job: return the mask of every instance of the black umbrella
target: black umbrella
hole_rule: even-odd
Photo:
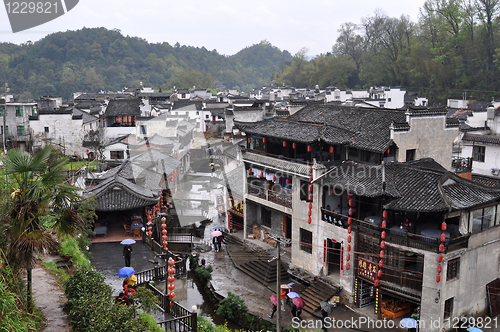
[[[333,308],[333,306],[328,303],[324,301],[321,301],[320,304],[321,307],[325,312],[330,313],[332,312]]]

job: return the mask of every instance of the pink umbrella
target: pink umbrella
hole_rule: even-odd
[[[277,303],[277,296],[275,295],[271,295],[270,298],[271,301],[276,307]]]
[[[214,237],[217,237],[223,234],[222,233],[222,232],[217,230],[215,231],[214,231],[210,234]]]
[[[303,308],[305,304],[302,298],[299,298],[297,297],[292,299],[293,305],[294,303],[297,307],[298,308]]]

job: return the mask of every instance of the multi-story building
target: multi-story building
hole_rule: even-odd
[[[244,198],[244,231],[248,232],[254,224],[268,231],[291,239],[291,259],[293,264],[317,276],[323,276],[338,284],[355,299],[355,305],[374,305],[370,299],[377,299],[400,301],[413,310],[420,306],[421,318],[427,320],[457,316],[469,312],[485,310],[485,285],[498,277],[495,270],[476,258],[485,250],[497,252],[500,246],[489,242],[497,232],[495,211],[500,198],[498,190],[485,188],[450,173],[452,144],[458,133],[458,122],[445,120],[446,111],[411,107],[406,110],[366,109],[315,104],[304,108],[288,118],[275,118],[252,124],[236,122],[236,127],[247,135],[247,149],[243,154],[247,177]],[[473,298],[458,296],[473,278],[477,278],[482,290],[476,290]],[[472,269],[484,268],[485,274],[479,277]],[[372,287],[376,290],[374,297],[361,297],[369,293]],[[448,225],[446,232],[440,231],[444,221]],[[438,330],[422,326],[423,331]]]
[[[30,150],[32,145],[30,131],[29,116],[36,115],[37,113],[37,103],[32,103],[10,102],[5,103],[3,99],[0,99],[0,133],[2,141],[5,145],[5,149],[16,148],[20,148],[26,150]]]

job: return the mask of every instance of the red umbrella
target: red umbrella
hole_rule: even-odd
[[[294,303],[297,307],[298,308],[303,308],[305,304],[304,303],[303,299],[301,298],[294,298],[292,299],[293,305]]]
[[[275,295],[271,295],[270,298],[271,301],[276,307],[277,303],[277,296]]]

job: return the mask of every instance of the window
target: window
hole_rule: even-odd
[[[309,192],[309,183],[305,181],[300,181],[300,199],[307,202],[312,202],[312,200],[309,200],[309,197],[312,192]]]
[[[147,130],[146,125],[140,125],[140,133],[144,135],[148,134],[147,133]]]
[[[460,262],[460,257],[453,259],[448,261],[447,272],[446,279],[447,281],[457,279],[459,278]]]
[[[24,136],[25,134],[25,130],[24,126],[17,126],[17,136]]]
[[[23,115],[23,111],[22,106],[15,106],[16,112],[16,117],[22,117]]]
[[[406,151],[406,161],[411,161],[415,160],[416,153],[416,149],[409,149],[407,150]]]
[[[110,158],[113,159],[124,159],[124,151],[110,151]]]
[[[115,123],[119,123],[122,126],[135,126],[135,116],[117,116],[115,120],[117,122]]]
[[[9,135],[8,126],[5,126],[6,131],[5,134],[7,136]],[[3,135],[4,133],[3,126],[1,126],[1,134]]]
[[[209,115],[207,113],[206,118],[207,119],[209,119]]]
[[[197,110],[196,115],[199,115],[199,111],[198,112]]]
[[[482,162],[486,161],[485,160],[485,146],[474,146],[473,153],[473,161]]]
[[[44,127],[44,131],[45,133],[49,133],[49,127]]]
[[[312,232],[306,230],[302,228],[300,228],[300,249],[308,253],[312,254]]]
[[[391,98],[388,98],[388,102],[391,102]]]
[[[261,209],[262,225],[267,227],[271,228],[271,210],[265,209],[267,208],[262,207]]]
[[[444,319],[450,318],[452,316],[453,312],[453,306],[454,298],[450,298],[445,301],[444,312]]]
[[[6,106],[0,106],[0,116],[2,116],[3,118],[5,107]]]

